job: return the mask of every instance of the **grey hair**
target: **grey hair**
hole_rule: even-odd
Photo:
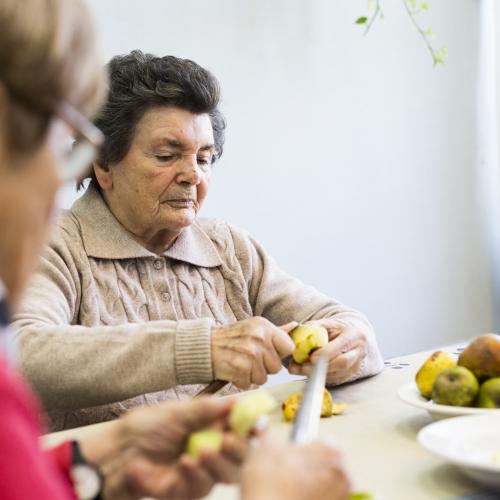
[[[218,108],[220,97],[220,89],[218,81],[210,72],[191,60],[169,56],[159,57],[134,50],[130,54],[113,57],[108,64],[109,79],[109,90],[106,103],[97,116],[95,123],[103,133],[105,138],[96,163],[103,167],[111,166],[122,160],[128,152],[133,139],[137,124],[148,110],[160,106],[172,106],[198,114],[208,113],[213,129],[215,145],[214,162],[222,155],[225,136],[226,121]],[[93,171],[88,177],[96,180]],[[82,185],[83,178],[78,185]]]

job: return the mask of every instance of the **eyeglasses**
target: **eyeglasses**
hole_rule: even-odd
[[[71,147],[69,147],[66,154],[62,156],[59,167],[61,180],[64,182],[73,181],[81,178],[90,167],[97,155],[100,147],[104,140],[104,135],[95,125],[76,109],[68,103],[64,103],[58,108],[57,117],[65,123],[72,131],[75,137],[75,141]]]
[[[66,140],[56,133],[52,142],[55,150],[59,152],[60,159],[59,164],[60,176],[62,183],[83,178],[86,169],[89,169],[99,150],[104,140],[104,135],[95,125],[69,103],[65,102],[57,107],[56,117],[70,129],[66,135]],[[39,113],[47,114],[47,110],[40,108],[39,103],[22,95],[6,82],[2,81],[0,85],[4,85],[15,100],[26,109]],[[72,146],[68,143],[69,136],[74,136],[75,140]],[[53,120],[52,128],[57,129],[57,120]],[[61,154],[61,144],[65,151]],[[64,141],[67,147],[64,148]],[[49,115],[54,113],[49,111]]]

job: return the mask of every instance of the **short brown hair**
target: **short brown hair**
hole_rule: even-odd
[[[148,109],[160,106],[172,106],[198,114],[208,113],[212,124],[215,146],[214,162],[221,156],[224,144],[225,120],[218,108],[220,97],[220,88],[217,79],[207,70],[191,60],[169,56],[159,57],[136,50],[128,54],[114,57],[108,64],[109,88],[107,99],[94,122],[104,134],[105,138],[97,163],[105,168],[122,160],[129,150],[137,124]],[[95,179],[93,172],[91,177]]]
[[[95,43],[95,35],[89,13],[81,0],[0,0],[0,85],[9,96],[8,122],[11,130],[8,135],[10,147],[22,151],[35,147],[44,137],[51,119],[57,111],[58,107],[64,100],[87,115],[93,116],[102,99],[104,82],[102,69]]]

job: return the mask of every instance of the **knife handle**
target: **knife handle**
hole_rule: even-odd
[[[194,395],[194,398],[197,398],[206,395],[214,394],[220,390],[228,384],[229,382],[217,379],[216,379],[204,388]]]

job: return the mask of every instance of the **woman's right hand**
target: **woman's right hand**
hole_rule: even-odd
[[[281,359],[291,354],[294,348],[294,344],[287,332],[298,325],[295,321],[279,327],[274,325],[266,319],[261,317],[254,317],[212,329],[212,359],[214,375],[216,379],[228,381],[242,389],[247,389],[252,384],[263,385],[267,380],[267,375],[279,372],[282,366]]]
[[[235,399],[209,398],[198,399],[176,402],[171,401],[135,409],[117,420],[103,424],[80,440],[81,453],[89,462],[99,466],[105,477],[104,494],[106,499],[134,500],[145,497],[194,499],[206,496],[216,482],[236,482],[240,480],[241,466],[249,449],[248,440],[230,432],[225,432],[220,452],[203,452],[200,457],[194,458],[185,453],[186,440],[191,433],[209,427],[224,428]]]
[[[252,450],[242,472],[242,500],[343,500],[349,498],[350,483],[342,462],[340,453],[332,446],[323,442],[315,442],[304,445],[289,442],[281,443],[264,439],[258,448]]]

